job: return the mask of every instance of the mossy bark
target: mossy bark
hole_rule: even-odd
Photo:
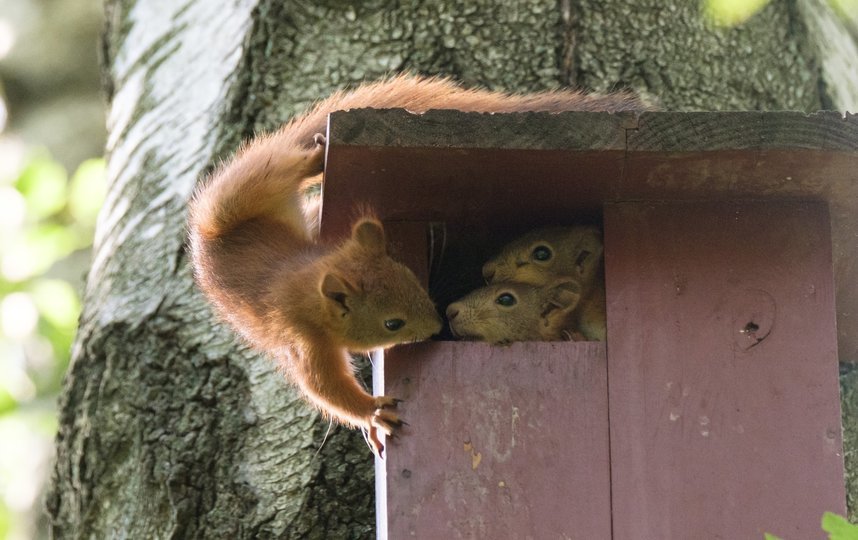
[[[784,109],[853,108],[855,89],[829,67],[836,48],[817,46],[821,26],[806,19],[828,7],[796,0],[775,2],[741,28],[719,29],[702,20],[699,6],[685,1],[579,0],[506,2],[495,0],[460,0],[437,3],[381,0],[304,2],[273,0],[185,3],[109,0],[104,44],[106,85],[111,98],[109,152],[110,193],[99,224],[95,262],[89,276],[84,313],[61,404],[57,457],[48,505],[56,537],[213,538],[367,538],[374,531],[372,461],[360,434],[335,427],[322,445],[328,425],[304,405],[269,361],[242,348],[229,330],[217,323],[193,285],[184,246],[186,203],[198,178],[252,133],[274,128],[331,90],[396,71],[452,75],[468,84],[520,92],[572,84],[601,91],[628,86],[656,97],[668,109]],[[856,447],[854,380],[846,378],[844,391],[849,470],[857,470],[849,451]]]

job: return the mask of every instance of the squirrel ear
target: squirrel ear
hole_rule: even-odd
[[[354,225],[352,231],[352,238],[361,246],[375,254],[382,255],[387,254],[385,235],[381,223],[374,219],[368,218],[364,218]]]
[[[576,281],[562,280],[554,283],[548,286],[549,294],[548,298],[543,308],[542,316],[544,319],[556,311],[558,315],[564,315],[569,313],[575,309],[580,301],[581,293],[581,285]]]
[[[483,277],[487,283],[491,283],[496,273],[497,269],[497,265],[494,261],[494,258],[484,264],[482,268],[482,273]]]
[[[323,278],[320,287],[320,291],[324,297],[328,299],[340,315],[344,317],[349,313],[348,299],[350,295],[354,294],[356,290],[350,283],[339,276],[332,273],[327,273]]]

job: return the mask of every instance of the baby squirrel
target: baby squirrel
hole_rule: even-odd
[[[328,416],[344,424],[367,430],[373,449],[380,454],[383,449],[376,430],[391,434],[402,422],[392,410],[398,401],[390,397],[369,395],[356,380],[348,353],[425,339],[439,331],[442,325],[431,300],[411,271],[387,256],[383,226],[371,213],[356,219],[350,238],[335,246],[318,243],[317,207],[305,195],[307,188],[320,183],[324,165],[323,137],[329,112],[358,108],[402,108],[418,113],[434,108],[478,112],[647,110],[647,106],[631,94],[594,95],[564,89],[521,96],[460,87],[449,79],[401,75],[331,95],[272,134],[260,136],[247,143],[203,182],[189,205],[189,244],[196,281],[219,315],[255,348],[274,357],[308,400]]]
[[[580,286],[578,282],[562,279],[545,287],[513,282],[493,284],[476,290],[448,306],[446,313],[453,335],[458,338],[473,339],[496,344],[505,344],[515,341],[547,341],[584,339],[575,335],[572,316],[580,298]]]
[[[579,285],[580,300],[570,315],[572,325],[584,339],[604,341],[606,336],[606,312],[604,278],[602,271],[603,247],[601,231],[595,226],[574,226],[534,230],[517,238],[502,248],[501,252],[483,265],[482,272],[487,282],[493,284],[512,282],[524,283],[537,287],[546,287],[560,280],[571,280]]]

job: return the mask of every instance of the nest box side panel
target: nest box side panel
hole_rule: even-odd
[[[388,538],[610,538],[610,475],[609,470],[606,361],[604,343],[517,343],[504,347],[465,342],[435,342],[391,349],[385,353],[385,393],[404,399],[399,411],[408,423],[401,437],[387,441],[386,476],[386,509]]]
[[[828,212],[824,202],[609,203],[605,210],[606,265],[614,539],[759,538],[766,531],[787,538],[822,538],[819,523],[824,511],[845,512],[834,297]]]

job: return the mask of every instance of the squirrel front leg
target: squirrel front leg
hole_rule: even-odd
[[[294,377],[308,399],[320,409],[341,423],[366,429],[373,451],[381,457],[384,447],[378,436],[378,430],[390,436],[404,423],[397,414],[390,409],[395,408],[400,400],[386,396],[373,396],[366,392],[355,377],[348,354],[345,350],[319,344],[304,351],[296,351],[293,366]]]

